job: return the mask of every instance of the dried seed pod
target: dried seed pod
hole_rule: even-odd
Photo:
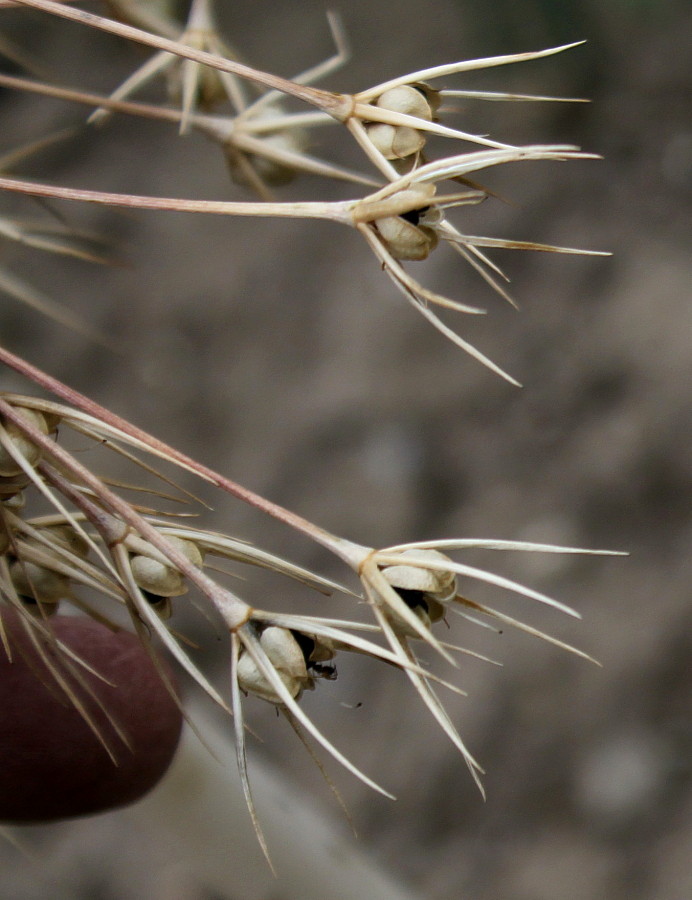
[[[416,82],[408,86],[414,89],[424,97],[429,112],[430,120],[436,120],[438,111],[440,108],[442,101],[441,91],[424,82]]]
[[[290,630],[270,625],[261,634],[260,643],[289,693],[294,699],[298,699],[304,688],[312,686],[312,680],[308,672],[302,649]],[[245,650],[239,657],[237,668],[237,677],[240,688],[247,693],[251,693],[269,702],[281,705],[283,701],[270,683],[261,672],[250,655]]]
[[[59,414],[51,410],[44,410],[39,413],[43,418],[46,424],[48,434],[53,434],[57,431],[58,427],[61,422],[63,417]]]
[[[20,512],[23,510],[26,503],[26,498],[22,488],[11,493],[5,497],[0,492],[0,500],[5,508],[16,512]]]
[[[173,609],[170,598],[154,594],[146,590],[142,589],[142,594],[148,605],[152,607],[161,619],[166,620],[171,617]]]
[[[385,123],[373,123],[367,127],[368,136],[371,142],[382,155],[388,160],[403,159],[414,155],[422,150],[426,143],[426,139],[423,133],[413,128],[406,126],[395,126]]]
[[[131,571],[138,586],[144,590],[159,596],[179,596],[187,591],[184,576],[172,566],[164,564],[157,559],[142,555],[131,556],[130,563]]]
[[[403,160],[421,152],[426,143],[426,136],[424,132],[409,126],[375,122],[366,126],[368,137],[377,150],[388,160]],[[396,113],[413,116],[428,121],[432,120],[433,112],[426,93],[411,85],[400,85],[384,92],[375,101],[374,106]]]
[[[33,468],[41,458],[42,453],[41,449],[25,436],[15,423],[2,421],[8,437],[12,442],[18,453],[22,455],[28,464]],[[23,469],[12,456],[4,445],[0,445],[0,476],[13,476],[23,473]],[[49,427],[43,415],[35,410],[20,408],[16,408],[16,412],[29,424],[45,434],[49,434]]]
[[[394,587],[396,592],[410,610],[422,624],[425,629],[429,630],[434,622],[438,621],[444,617],[444,607],[429,595],[421,591]],[[420,635],[406,620],[389,606],[384,611],[385,615],[400,633],[414,639],[419,639]]]
[[[457,594],[457,580],[454,571],[432,568],[426,568],[419,565],[408,565],[404,564],[389,565],[382,568],[382,574],[393,587],[414,591],[420,591],[439,603],[443,604],[451,601]],[[437,550],[431,549],[409,549],[401,552],[400,556],[414,558],[418,560],[429,560],[434,563],[450,563],[449,558]]]
[[[421,622],[429,630],[433,622],[443,617],[443,607],[438,603],[429,600],[423,591],[400,588],[394,589],[408,607]],[[387,614],[391,620],[395,620],[402,631],[411,637],[419,637],[408,624],[389,610]]]
[[[364,205],[364,218],[375,226],[390,253],[397,259],[408,260],[424,260],[438,243],[438,236],[435,229],[442,218],[441,210],[434,204],[435,186],[427,184],[412,184],[408,188],[396,192],[385,200],[373,205],[376,209],[368,210]],[[386,215],[376,214],[390,211],[394,214]]]
[[[12,498],[21,493],[27,485],[31,482],[31,478],[23,472],[10,476],[0,476],[0,501],[7,503]]]
[[[428,226],[415,224],[402,216],[392,216],[373,220],[374,224],[390,252],[396,259],[405,260],[425,260],[438,243],[437,233]]]
[[[411,85],[400,85],[383,92],[375,101],[375,105],[381,108],[431,121],[433,112],[428,96],[429,88],[425,91]],[[438,92],[431,91],[432,96]]]
[[[247,694],[251,694],[271,703],[279,705],[283,702],[276,692],[274,688],[259,670],[255,662],[247,653],[243,652],[239,657],[236,668],[236,676],[240,690]],[[300,692],[300,685],[282,673],[278,673],[292,698]]]
[[[336,654],[333,641],[327,638],[293,630],[292,635],[300,646],[302,651],[308,673],[310,677],[305,686],[306,689],[314,689],[314,678],[330,680],[335,680],[337,676],[336,666],[330,663]]]
[[[245,693],[252,694],[266,701],[280,706],[284,702],[279,696],[272,684],[262,674],[254,661],[246,652],[239,657],[236,674],[239,686]],[[284,671],[276,670],[292,698],[297,699],[303,691],[303,683]]]
[[[156,558],[137,553],[130,558],[130,566],[135,580],[139,587],[148,592],[159,597],[169,597],[182,595],[188,591],[184,576],[171,563],[164,563]],[[198,548],[193,542],[170,536],[165,537],[172,544],[195,565],[202,566],[202,556]]]
[[[314,635],[298,631],[292,630],[291,633],[301,648],[308,669],[312,667],[314,663],[321,663],[333,659],[336,653],[332,640],[322,636],[318,637]]]
[[[307,669],[303,653],[298,643],[295,639],[291,631],[275,626],[270,626],[264,629],[260,638],[260,643],[277,670],[287,672],[297,679],[307,679]]]
[[[56,611],[60,601],[71,596],[71,582],[67,576],[44,566],[27,561],[17,559],[12,562],[9,569],[12,582],[19,597],[30,605],[40,604],[45,612],[52,613]]]
[[[404,602],[426,628],[444,617],[444,604],[451,602],[457,594],[457,581],[455,573],[449,570],[437,569],[430,569],[419,566],[401,564],[385,566],[381,571],[384,576]],[[415,550],[411,549],[400,552],[402,557],[409,556],[433,562],[449,562],[448,558],[438,551],[431,549]],[[418,637],[409,624],[388,608],[386,612],[391,621],[395,621],[401,631],[411,637]]]
[[[166,535],[166,539],[174,546],[194,565],[198,567],[202,567],[204,558],[202,552],[196,543],[190,540],[177,537],[176,536]]]

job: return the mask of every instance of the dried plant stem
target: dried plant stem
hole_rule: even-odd
[[[422,82],[452,74],[476,70],[538,59],[554,55],[583,44],[584,40],[537,51],[481,58],[460,62],[439,65],[419,70],[378,84],[367,90],[357,93],[358,101],[369,101],[386,91],[404,84],[409,84],[413,82]]]
[[[250,154],[257,154],[269,159],[275,158],[278,163],[293,164],[298,169],[325,177],[345,180],[378,188],[380,182],[361,173],[319,160],[304,153],[292,153],[286,149],[276,149],[262,140],[262,134],[275,132],[279,128],[322,125],[333,120],[318,111],[299,114],[287,114],[255,121],[242,114],[235,117],[189,113],[174,108],[115,98],[0,73],[0,86],[97,108],[101,112],[119,113],[182,126],[183,123],[215,141],[233,146],[235,150]],[[10,162],[0,158],[0,170],[6,169]]]
[[[67,7],[52,0],[17,0],[18,4],[45,12],[143,44],[165,51],[240,77],[304,101],[324,111],[339,121],[345,121],[352,113],[353,101],[350,96],[321,90],[294,82],[251,67],[233,60],[224,58],[140,29],[93,14],[78,8]]]
[[[130,527],[134,529],[174,562],[187,578],[209,597],[219,609],[227,609],[229,619],[237,620],[238,628],[250,617],[251,609],[226,589],[220,586],[189,561],[178,549],[174,547],[150,524],[134,511],[133,507],[108,488],[101,480],[51,439],[34,428],[31,432],[31,440],[82,483],[107,502],[109,507],[122,521],[118,521],[111,515],[102,511],[98,512],[98,529],[102,534],[105,544],[111,549],[125,538]],[[0,412],[5,419],[13,423],[22,430],[26,430],[26,423],[12,406],[0,396]]]
[[[243,216],[322,219],[351,224],[350,211],[355,201],[331,202],[308,201],[283,203],[252,201],[240,202],[166,198],[95,191],[55,186],[9,178],[0,177],[0,189],[39,197],[96,203],[104,205],[143,209]]]
[[[162,106],[112,98],[89,92],[54,85],[4,73],[0,73],[0,86],[68,101],[81,103],[90,106],[107,108],[111,111],[152,118],[179,123],[183,114],[178,110]]]
[[[27,378],[64,401],[118,429],[127,435],[145,444],[150,451],[159,457],[171,461],[230,494],[302,533],[331,551],[356,570],[359,564],[370,552],[367,548],[335,536],[298,515],[270,501],[207,467],[135,426],[0,346],[0,362]],[[113,507],[128,522],[132,515],[131,507],[113,493]],[[10,411],[8,418],[20,427],[25,424],[8,405]],[[179,568],[187,575],[188,568],[199,574],[198,570],[181,557],[183,561]],[[97,480],[87,470],[80,467],[79,477],[88,483],[87,478]],[[153,529],[155,535],[153,539],[143,532],[155,547],[161,545],[161,536]],[[47,447],[54,455],[61,449],[48,439],[44,438]],[[173,559],[177,566],[179,560]]]

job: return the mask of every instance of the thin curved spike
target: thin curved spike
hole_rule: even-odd
[[[444,732],[460,752],[481,794],[485,800],[485,792],[479,776],[485,772],[469,751],[449,717],[444,707],[430,686],[426,677],[420,676],[416,671],[409,668],[405,668],[406,673],[421,698]],[[406,640],[395,633],[381,610],[376,609],[376,615],[384,633],[395,652],[403,659],[416,660]]]
[[[496,610],[459,596],[454,601],[464,606],[476,610],[501,622],[554,645],[601,667],[599,662],[583,651],[552,636]],[[454,607],[450,607],[453,611],[457,611]]]
[[[378,553],[377,560],[371,557],[363,563],[360,575],[370,602],[374,610],[382,609],[383,606],[389,608],[398,618],[404,622],[416,633],[418,637],[430,646],[451,665],[456,668],[457,663],[432,633],[415,615],[385,578],[379,568],[381,561]]]
[[[282,707],[281,712],[287,720],[296,735],[308,753],[315,764],[332,794],[341,808],[354,835],[357,837],[357,832],[352,818],[344,800],[341,794],[332,780],[329,776],[323,764],[308,741],[303,729],[292,714],[287,708]]]
[[[246,804],[258,842],[274,876],[276,875],[270,855],[266,839],[260,824],[251,790],[247,769],[247,760],[244,723],[241,694],[237,677],[237,669],[240,647],[240,640],[237,634],[231,634],[231,701],[233,716],[237,763],[242,789]]]
[[[407,555],[405,559],[407,565],[417,566],[426,569],[449,571],[468,577],[491,584],[538,601],[576,618],[581,618],[580,613],[568,606],[540,592],[534,590],[514,581],[479,568],[455,562],[451,560],[445,561],[430,560],[423,557],[419,559]],[[401,563],[401,557],[380,551],[377,556],[379,564],[393,565]]]
[[[329,741],[300,708],[296,701],[290,694],[261,646],[257,640],[248,635],[247,626],[243,626],[238,633],[245,648],[252,658],[262,675],[272,686],[282,702],[305,728],[334,758],[338,762],[365,784],[377,792],[390,799],[395,799],[393,795],[375,782],[359,769]]]
[[[574,98],[501,92],[448,89],[442,89],[439,96],[446,97],[459,97],[471,99],[476,99],[492,101],[516,101],[549,102],[587,103],[591,101],[584,98]]]
[[[463,235],[463,242],[476,247],[487,247],[516,250],[548,252],[566,254],[597,256],[611,256],[612,252],[566,247],[526,241],[522,241],[467,235]]]
[[[414,305],[420,313],[432,323],[436,329],[471,356],[487,368],[494,372],[511,384],[517,387],[522,387],[520,382],[496,364],[471,344],[463,339],[428,308],[419,303],[414,303]]]
[[[114,101],[124,100],[136,92],[138,88],[170,66],[174,59],[169,53],[158,52],[148,60],[134,72],[114,91],[109,95],[108,99]],[[97,107],[86,120],[88,125],[101,125],[113,115],[113,111],[103,107]]]
[[[569,554],[620,556],[627,556],[628,552],[601,549],[579,548],[553,544],[507,540],[487,539],[472,539],[448,539],[414,542],[395,545],[385,548],[382,552],[398,552],[411,549],[474,549]]]
[[[448,138],[466,141],[497,149],[508,150],[518,149],[512,145],[443,125],[437,122],[431,121],[407,114],[395,112],[384,108],[356,102],[353,109],[353,114],[368,122],[378,122],[392,125],[396,127],[402,126]]]
[[[385,91],[403,84],[422,81],[453,74],[537,59],[553,55],[583,44],[584,40],[571,43],[539,51],[489,57],[436,66],[416,71],[382,83],[357,94],[358,99],[368,99],[376,97]]]
[[[486,310],[464,304],[427,289],[405,271],[402,265],[393,257],[370,223],[360,222],[357,227],[382,263],[386,273],[397,287],[410,298],[414,298],[417,302],[424,301],[462,313],[476,315],[486,315]]]

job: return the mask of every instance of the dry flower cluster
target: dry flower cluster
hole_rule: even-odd
[[[268,853],[254,809],[247,774],[243,698],[251,695],[275,705],[305,742],[309,736],[368,785],[386,794],[325,736],[299,705],[302,693],[336,677],[335,657],[348,653],[365,654],[402,671],[435,720],[459,750],[481,791],[481,767],[464,743],[438,695],[438,689],[460,690],[428,669],[420,654],[430,648],[454,669],[459,648],[440,638],[437,625],[457,613],[467,622],[508,624],[585,657],[582,652],[465,595],[475,579],[575,615],[574,610],[526,586],[451,558],[448,553],[474,549],[559,553],[606,553],[523,542],[466,539],[417,542],[376,549],[337,537],[171,448],[0,347],[0,361],[40,388],[50,399],[3,393],[0,397],[0,586],[3,604],[13,608],[38,647],[51,640],[50,619],[62,603],[115,629],[122,608],[165,679],[157,647],[162,646],[216,702],[233,713],[237,757],[248,806],[261,844]],[[484,311],[433,292],[410,274],[404,263],[425,259],[439,244],[447,244],[505,297],[504,274],[485,252],[496,247],[574,253],[587,251],[464,234],[447,216],[456,208],[485,201],[492,195],[471,177],[491,167],[529,160],[565,160],[592,157],[573,146],[516,146],[463,131],[450,124],[449,99],[552,101],[558,98],[447,89],[441,84],[462,72],[545,57],[568,47],[436,66],[389,80],[352,95],[320,90],[313,82],[346,61],[346,45],[338,20],[329,19],[337,49],[333,58],[290,81],[246,66],[217,31],[208,0],[193,0],[187,22],[180,26],[151,4],[110,0],[111,19],[51,0],[2,0],[0,8],[29,7],[151,47],[154,54],[108,97],[25,77],[0,75],[0,85],[72,101],[92,108],[85,127],[104,126],[112,115],[141,116],[176,125],[181,136],[197,130],[220,146],[233,180],[259,198],[233,202],[113,194],[28,181],[6,174],[33,146],[3,157],[0,188],[25,195],[140,208],[241,216],[319,218],[350,226],[361,234],[393,284],[424,318],[479,361],[509,381],[515,380],[468,343],[439,316],[436,309],[473,314]],[[280,520],[336,555],[360,580],[355,591],[228,535],[197,528],[184,516],[162,512],[159,507],[190,498],[160,466],[178,467]],[[269,569],[323,593],[341,593],[345,608],[368,607],[371,621],[300,615],[281,609],[252,607],[213,573],[219,560]],[[173,604],[186,603],[189,589],[203,596],[224,622],[230,636],[231,696],[209,682],[168,622]],[[97,259],[100,252],[92,239],[55,226],[55,231],[0,217],[0,236],[40,249]],[[142,477],[159,479],[156,487],[115,484],[66,448],[64,438],[71,431],[88,443],[126,458]],[[350,200],[279,202],[274,192],[301,172],[350,183],[361,194]],[[309,154],[311,129],[329,126],[345,129],[363,153],[363,173]],[[8,271],[0,270],[1,289],[64,320],[59,307]],[[134,99],[139,88],[157,78],[165,78],[167,101],[156,105]],[[24,513],[26,494],[41,496],[50,512],[36,517]],[[432,137],[449,140],[450,154],[432,158]],[[82,662],[58,643],[78,676]],[[301,100],[309,108],[293,112],[289,99]]]

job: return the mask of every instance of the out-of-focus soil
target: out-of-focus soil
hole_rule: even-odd
[[[402,677],[356,658],[339,661],[339,680],[308,698],[310,710],[343,750],[400,798],[395,805],[336,773],[363,844],[423,897],[480,900],[681,900],[692,895],[692,554],[692,305],[690,301],[690,18],[682,3],[496,2],[378,3],[357,0],[341,10],[353,50],[349,65],[324,83],[352,91],[400,73],[460,58],[523,51],[585,38],[590,42],[561,57],[449,79],[455,86],[591,97],[591,104],[463,104],[463,125],[511,143],[576,143],[605,159],[517,165],[483,179],[506,199],[450,214],[462,231],[610,251],[612,258],[497,252],[521,309],[514,312],[447,248],[409,269],[429,286],[488,309],[487,316],[446,319],[524,384],[521,390],[504,383],[440,336],[398,295],[360,239],[337,225],[58,207],[71,223],[108,235],[124,264],[108,269],[3,246],[1,261],[107,333],[122,349],[116,355],[2,297],[0,327],[5,345],[170,443],[336,533],[373,546],[444,537],[493,537],[629,550],[629,558],[470,555],[465,557],[558,597],[581,611],[581,623],[468,584],[474,595],[579,646],[603,664],[599,668],[528,636],[496,635],[454,618],[449,639],[501,659],[502,669],[462,657],[457,680],[470,696],[449,698],[450,714],[486,771],[484,803],[460,760]],[[21,171],[65,184],[159,195],[247,199],[230,181],[217,148],[197,137],[178,140],[172,128],[120,117],[96,132],[79,133]],[[150,897],[136,873],[162,856],[154,829],[142,847],[124,836],[127,819],[106,815],[92,821],[86,846],[84,824],[41,829],[32,852],[46,855],[40,875],[9,846],[1,848],[7,898],[70,897]],[[121,42],[30,14],[1,12],[0,32],[35,54],[39,71],[59,83],[112,90],[146,55]],[[291,76],[332,52],[321,3],[255,4],[244,1],[223,10],[229,36],[252,63]],[[205,493],[214,508],[204,521],[337,577],[345,574],[327,555],[235,500]],[[0,92],[1,151],[84,119],[71,105]],[[256,711],[263,744],[251,746],[328,809],[327,791],[283,722]],[[314,152],[364,166],[345,132],[316,130]],[[281,199],[351,196],[360,190],[303,178],[281,193]],[[251,577],[241,587],[251,603],[289,607],[298,591],[267,599]],[[160,897],[213,896],[194,884]],[[0,197],[3,211],[32,212],[32,205]],[[340,611],[337,602],[309,601],[308,610]],[[210,653],[210,668],[226,675],[221,655]],[[184,835],[184,808],[170,814]],[[3,386],[30,391],[14,375]],[[287,900],[278,877],[274,897]]]

